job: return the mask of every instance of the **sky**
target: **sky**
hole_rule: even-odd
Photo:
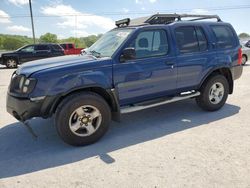
[[[34,18],[35,34],[37,37],[48,32],[56,34],[60,39],[70,37],[83,37],[94,34],[104,33],[115,27],[114,21],[128,17],[133,18],[147,16],[157,13],[182,13],[205,14],[216,14],[220,16],[223,21],[231,23],[238,34],[243,32],[250,33],[250,21],[247,20],[250,10],[250,0],[163,0],[32,0],[32,5]],[[0,0],[0,34],[14,34],[32,36],[30,16],[28,0]]]

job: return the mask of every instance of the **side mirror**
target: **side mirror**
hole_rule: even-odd
[[[124,62],[128,60],[132,60],[136,58],[136,53],[134,48],[130,47],[131,48],[126,48],[124,49],[120,58],[120,62]]]

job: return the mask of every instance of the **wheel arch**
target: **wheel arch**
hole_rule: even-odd
[[[93,86],[89,87],[77,88],[71,90],[68,92],[59,96],[57,98],[52,106],[50,113],[51,115],[54,114],[58,106],[65,98],[70,96],[76,93],[83,92],[92,92],[99,95],[100,96],[107,102],[111,110],[113,120],[120,121],[120,109],[118,100],[117,95],[117,93],[115,89],[105,89],[101,87],[97,86]]]
[[[245,56],[247,61],[248,61],[248,57],[247,54],[242,54],[242,56]]]
[[[205,76],[200,84],[199,88],[201,88],[204,83],[206,83],[206,81],[212,77],[212,76],[220,74],[221,75],[225,76],[225,77],[227,80],[229,84],[229,94],[232,94],[233,92],[234,87],[234,83],[232,75],[230,68],[226,67],[221,67],[223,68],[219,68],[212,70]]]
[[[16,59],[18,65],[19,63],[19,59],[18,55],[5,55],[2,57],[4,65],[6,65],[7,61],[7,60],[11,58]]]

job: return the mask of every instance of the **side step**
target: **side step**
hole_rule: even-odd
[[[121,108],[121,113],[124,114],[133,112],[142,110],[158,106],[174,102],[183,100],[195,97],[200,95],[200,92],[185,92],[178,96],[174,97],[170,99],[165,100],[157,103],[153,103],[148,105],[141,105],[139,104],[131,106],[127,106],[123,108]]]

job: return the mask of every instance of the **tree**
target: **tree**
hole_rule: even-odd
[[[24,44],[22,43],[24,42],[19,39],[14,38],[10,37],[7,37],[3,39],[2,44],[3,49],[10,50],[15,50],[23,46]]]
[[[100,37],[100,35],[97,36],[95,35],[91,35],[87,37],[83,37],[82,40],[85,41],[86,46],[89,47],[95,42],[98,40],[98,36]]]
[[[240,35],[239,33],[239,38],[249,38],[250,36],[248,33],[241,33]]]
[[[58,35],[50,33],[46,33],[46,34],[40,36],[40,40],[39,38],[40,43],[57,43],[57,41],[58,43],[57,36]]]

